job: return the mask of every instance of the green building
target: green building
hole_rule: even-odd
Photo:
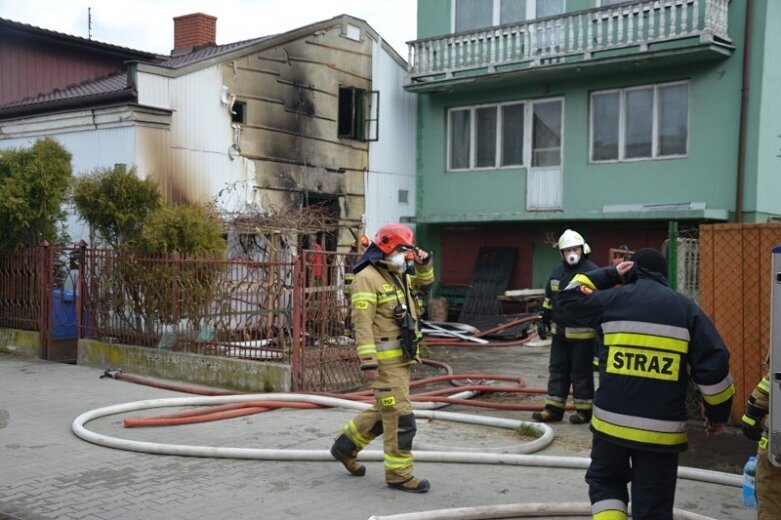
[[[418,94],[418,122],[416,223],[419,240],[437,251],[439,282],[449,284],[467,283],[480,246],[517,246],[518,258],[511,288],[542,287],[559,256],[552,245],[563,230],[570,227],[586,235],[595,263],[607,264],[609,249],[625,244],[632,248],[663,245],[671,220],[686,228],[704,222],[763,222],[780,218],[781,203],[781,61],[771,53],[781,45],[781,11],[780,1],[748,0],[418,0],[418,39],[409,43],[410,63],[405,89]]]

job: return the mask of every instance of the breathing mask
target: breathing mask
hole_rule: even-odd
[[[581,254],[575,251],[569,251],[565,256],[566,263],[572,266],[576,265],[580,260],[581,258]]]
[[[404,251],[396,251],[387,256],[386,261],[392,268],[398,272],[402,272],[406,269],[407,265]]]

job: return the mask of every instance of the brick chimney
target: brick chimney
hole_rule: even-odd
[[[216,24],[217,18],[203,13],[194,13],[186,15],[174,17],[174,50],[216,43]]]

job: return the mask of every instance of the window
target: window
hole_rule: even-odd
[[[246,123],[246,103],[237,101],[232,104],[231,110],[231,118],[232,122],[237,123]]]
[[[517,167],[525,165],[526,136],[529,132],[526,127],[526,108],[528,104],[524,102],[510,102],[497,104],[452,108],[448,113],[448,170],[493,169],[507,167]]]
[[[462,32],[496,25],[514,23],[532,19],[561,14],[565,11],[565,0],[453,0],[453,23],[452,28],[454,32]]]
[[[398,190],[398,202],[401,203],[408,203],[408,199],[409,191],[407,190]]]
[[[688,152],[689,96],[689,82],[674,83],[595,92],[591,96],[591,107],[590,158],[591,162],[635,160],[685,156]]]
[[[369,91],[353,87],[339,87],[338,104],[338,119],[337,123],[338,137],[363,141],[378,141],[379,91]]]
[[[562,109],[562,101],[555,101],[534,103],[533,119],[532,167],[540,167],[559,166],[561,161],[561,147],[562,137],[561,133]]]

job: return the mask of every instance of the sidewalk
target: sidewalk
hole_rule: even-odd
[[[276,462],[195,458],[144,454],[114,450],[84,442],[71,432],[71,423],[79,414],[95,408],[132,401],[183,396],[178,393],[99,377],[101,370],[0,355],[0,518],[39,519],[232,519],[364,520],[372,516],[457,507],[525,502],[586,502],[587,492],[582,470],[434,463],[416,463],[416,475],[432,481],[432,491],[424,495],[404,494],[385,487],[381,462],[368,462],[366,478],[351,477],[337,462]],[[124,429],[121,415],[91,421],[87,426],[93,431],[124,438],[168,443],[240,447],[325,450],[353,412],[338,410],[278,411],[218,422],[163,428]],[[679,481],[676,507],[716,518],[749,519],[756,515],[742,507],[740,489],[689,481]],[[433,423],[418,421],[419,441],[437,444],[495,446],[507,444],[501,435],[466,425]],[[573,450],[556,442],[540,454],[587,455],[587,449],[577,445]],[[135,415],[157,415],[174,410],[149,410]]]

